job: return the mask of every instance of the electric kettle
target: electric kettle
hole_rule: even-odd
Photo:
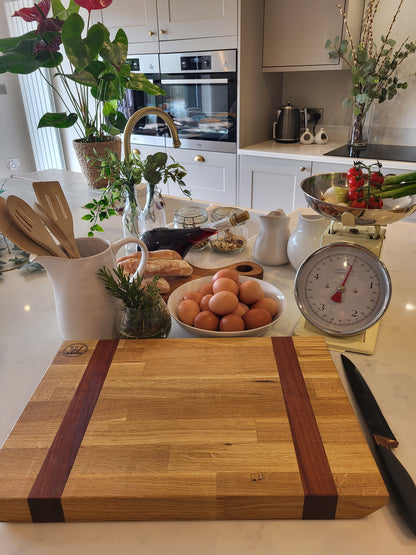
[[[274,137],[277,142],[295,142],[299,141],[300,133],[300,109],[292,107],[289,101],[286,106],[283,106],[280,110],[276,110],[277,121],[275,128]]]

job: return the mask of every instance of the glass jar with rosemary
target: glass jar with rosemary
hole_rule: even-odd
[[[118,324],[119,338],[124,339],[135,339],[166,338],[169,334],[171,327],[171,317],[168,309],[157,288],[158,277],[154,277],[151,282],[143,285],[143,278],[137,275],[131,278],[124,271],[122,267],[118,267],[110,272],[104,267],[98,271],[98,276],[104,283],[106,290],[116,298],[120,299],[122,303]]]

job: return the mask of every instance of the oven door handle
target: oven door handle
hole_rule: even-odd
[[[161,85],[203,85],[222,84],[226,84],[230,81],[225,78],[203,79],[165,79],[161,78]]]

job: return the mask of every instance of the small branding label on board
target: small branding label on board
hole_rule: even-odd
[[[73,343],[73,344],[66,346],[63,351],[63,355],[69,357],[75,357],[80,356],[88,351],[88,347],[86,344],[82,343]]]

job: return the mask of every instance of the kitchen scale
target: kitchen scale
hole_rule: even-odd
[[[389,304],[391,296],[391,282],[388,270],[380,258],[386,233],[385,225],[401,219],[416,210],[416,195],[393,200],[394,206],[384,205],[383,209],[359,209],[338,205],[333,205],[320,200],[326,190],[333,185],[349,188],[346,173],[333,173],[313,176],[306,179],[301,183],[308,205],[321,215],[330,216],[333,220],[322,236],[320,248],[307,257],[298,270],[295,279],[295,298],[302,316],[295,330],[295,335],[308,336],[323,335],[329,348],[335,350],[372,354],[375,350],[380,321]]]

